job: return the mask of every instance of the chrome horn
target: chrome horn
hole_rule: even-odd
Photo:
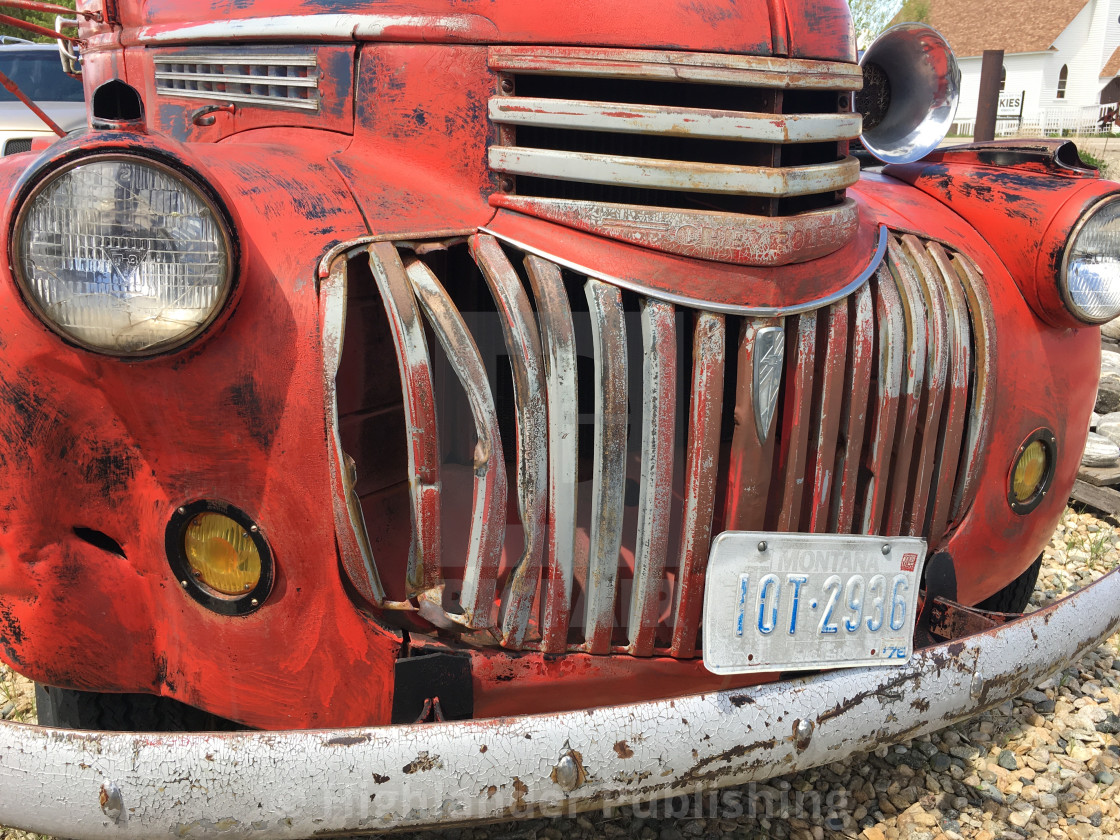
[[[918,160],[936,148],[949,131],[958,103],[960,87],[960,72],[955,58],[946,40],[935,30],[923,24],[903,23],[890,28],[879,36],[864,53],[860,61],[864,76],[864,88],[856,97],[856,108],[863,116],[862,142],[869,152],[886,163],[908,163]]]

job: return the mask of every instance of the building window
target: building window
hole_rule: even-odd
[[[1005,67],[1001,67],[1001,74],[999,90],[1000,92],[1004,92],[1006,87],[1007,75]]]
[[[1064,99],[1066,96],[1066,92],[1068,76],[1068,65],[1063,65],[1060,71],[1059,76],[1056,94],[1056,99]]]

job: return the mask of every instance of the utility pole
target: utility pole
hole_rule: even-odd
[[[982,57],[981,75],[973,141],[978,142],[994,140],[1004,54],[1004,50],[984,50]]]

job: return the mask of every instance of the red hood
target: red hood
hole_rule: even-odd
[[[766,55],[771,54],[830,60],[855,61],[849,9],[844,0],[827,0],[796,4],[787,0],[590,0],[580,3],[561,0],[420,0],[390,3],[377,0],[118,0],[119,17],[126,30],[125,42],[133,40],[134,28],[165,29],[186,25],[297,16],[351,15],[366,21],[383,16],[387,25],[379,37],[400,40],[430,40],[415,33],[424,28],[424,18],[432,19],[432,40],[463,40],[477,42],[604,46]],[[393,33],[393,28],[407,29],[406,38]],[[449,30],[461,33],[458,38],[446,35]],[[347,21],[336,19],[345,29]]]

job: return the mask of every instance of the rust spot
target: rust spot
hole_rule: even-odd
[[[747,695],[733,695],[730,699],[731,704],[737,708],[740,708],[745,705],[754,704],[756,701],[751,697]]]
[[[929,701],[925,698],[917,698],[911,702],[911,708],[923,712],[929,711],[930,706]]]
[[[358,744],[369,742],[369,735],[356,735],[354,736],[340,736],[329,739],[326,743],[327,746],[354,746]]]
[[[627,759],[632,757],[634,753],[625,740],[621,740],[615,744],[613,748],[617,755],[622,759]]]
[[[416,759],[403,767],[402,770],[405,774],[411,774],[428,771],[444,766],[438,755],[433,756],[426,752],[420,752]]]
[[[514,798],[517,808],[521,809],[525,807],[523,800],[529,791],[529,787],[516,776],[512,781],[514,792]]]
[[[488,749],[487,745],[481,745],[480,748],[480,753],[486,753]]]
[[[497,786],[491,785],[485,790],[488,799],[493,797],[497,793],[498,789]]]
[[[103,810],[106,806],[108,801],[109,796],[107,791],[105,787],[101,787],[99,794],[99,800],[100,806]]]
[[[375,772],[372,775],[374,782],[379,785],[388,782],[390,779],[390,777],[386,775],[381,775]]]

